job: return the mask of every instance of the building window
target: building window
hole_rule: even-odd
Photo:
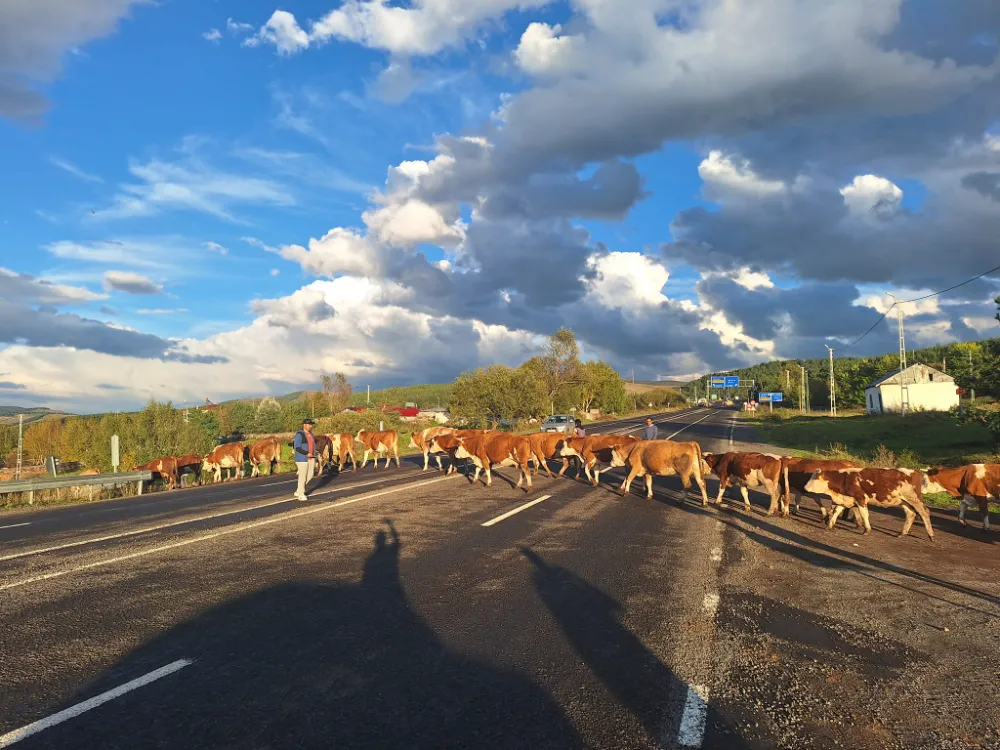
[[[934,381],[934,376],[933,374],[929,374],[929,381],[932,382]]]

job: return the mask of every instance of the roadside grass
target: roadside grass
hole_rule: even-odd
[[[744,419],[754,426],[763,442],[787,449],[793,454],[821,458],[852,460],[866,466],[922,469],[931,466],[956,466],[972,463],[1000,463],[991,432],[983,426],[976,424],[958,425],[950,415],[937,412],[917,412],[904,417],[896,415],[869,416],[861,412],[851,412],[834,417],[816,414],[803,415],[791,410],[779,410],[772,413],[743,414]],[[959,503],[945,493],[926,496],[927,503],[940,507],[958,507]]]

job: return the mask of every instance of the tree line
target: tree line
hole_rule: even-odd
[[[170,403],[151,402],[139,412],[51,418],[26,426],[24,434],[24,458],[33,462],[51,455],[106,472],[111,470],[110,442],[113,434],[120,436],[122,470],[127,470],[163,455],[208,454],[220,438],[287,433],[297,430],[307,416],[318,420],[319,432],[355,432],[361,429],[406,429],[407,424],[386,408],[412,402],[423,408],[447,405],[454,421],[479,426],[514,426],[522,419],[541,418],[549,414],[598,409],[605,413],[626,413],[634,407],[621,376],[605,361],[581,362],[574,334],[563,328],[551,336],[544,352],[515,368],[496,365],[462,373],[453,383],[385,389],[371,392],[371,410],[361,413],[343,413],[349,405],[363,405],[370,399],[367,392],[357,393],[343,372],[321,376],[320,390],[300,392],[281,399],[270,397],[228,402],[213,408],[176,408]],[[0,460],[11,467],[16,459],[17,426],[0,426]],[[677,392],[655,395],[657,405],[669,403]]]

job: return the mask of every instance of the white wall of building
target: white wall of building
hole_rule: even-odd
[[[959,399],[954,382],[931,382],[923,383],[909,384],[907,388],[909,396],[909,407],[911,411],[946,411],[959,405]],[[867,413],[879,413],[879,403],[878,394],[881,393],[884,412],[900,412],[900,387],[896,383],[867,388],[865,392]]]

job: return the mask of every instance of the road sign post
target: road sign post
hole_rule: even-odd
[[[113,434],[111,440],[111,460],[113,472],[117,473],[120,466],[120,458],[119,435]]]

